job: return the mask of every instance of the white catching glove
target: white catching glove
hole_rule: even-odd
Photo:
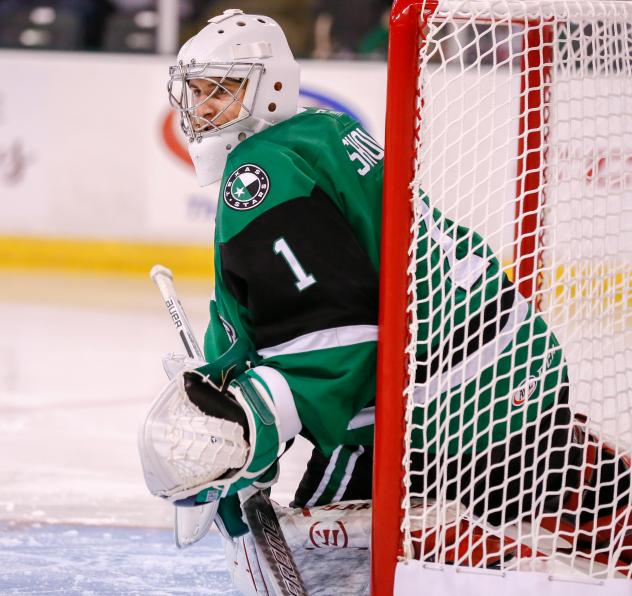
[[[184,370],[176,375],[159,395],[150,407],[139,431],[139,451],[146,483],[151,493],[172,501],[180,500],[195,494],[231,470],[240,470],[248,459],[249,447],[247,433],[248,423],[242,407],[232,395],[222,392],[204,375],[194,370]]]
[[[205,372],[212,365],[207,365],[198,370],[184,370],[173,379],[153,403],[139,431],[139,451],[146,483],[151,493],[177,503],[195,496],[195,503],[208,503],[237,492],[261,480],[280,455],[281,445],[300,431],[300,422],[286,381],[275,371],[261,367],[246,371],[220,390]],[[288,399],[281,417],[271,395],[282,392],[277,385],[285,386]]]

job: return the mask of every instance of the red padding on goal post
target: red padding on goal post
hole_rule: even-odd
[[[372,595],[384,596],[393,594],[395,569],[401,546],[400,520],[404,473],[405,404],[403,395],[407,373],[405,350],[408,340],[408,246],[412,212],[410,183],[414,174],[415,148],[419,132],[416,109],[419,45],[422,41],[421,11],[430,16],[436,9],[437,1],[396,0],[391,13],[389,45],[384,184],[382,222],[380,299],[375,454],[373,477],[372,576]]]
[[[539,308],[537,292],[541,284],[541,274],[542,228],[541,215],[546,199],[548,135],[548,117],[553,55],[553,31],[551,26],[541,21],[527,21],[524,26],[521,77],[518,148],[515,217],[514,280],[521,294],[528,299],[534,298]]]

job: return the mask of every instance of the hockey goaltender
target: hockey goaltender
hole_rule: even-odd
[[[176,540],[182,547],[197,541],[214,521],[223,537],[233,582],[245,594],[357,594],[367,592],[375,391],[383,150],[348,114],[320,109],[298,109],[299,70],[280,27],[272,19],[232,9],[214,18],[182,47],[169,74],[169,100],[178,111],[200,186],[221,180],[215,228],[215,291],[210,303],[210,322],[204,338],[204,362],[182,357],[167,358],[165,368],[172,379],[150,408],[141,428],[138,445],[149,492],[176,504]],[[456,285],[452,315],[481,330],[474,345],[454,334],[453,365],[479,349],[483,355],[460,391],[459,399],[518,408],[492,440],[458,456],[461,468],[470,472],[453,476],[446,493],[466,495],[461,502],[479,523],[495,524],[539,515],[542,524],[561,528],[570,546],[585,551],[616,539],[622,567],[632,562],[630,491],[629,463],[591,433],[569,406],[565,359],[556,338],[504,275],[499,263],[480,236],[460,226],[450,225],[448,231],[425,235],[424,251],[455,249],[459,260],[447,260],[434,284]],[[267,499],[266,491],[277,479],[279,459],[299,433],[315,446],[290,508],[278,508]],[[520,376],[481,392],[471,380],[510,366],[539,374],[541,381],[514,404]],[[469,553],[470,564],[494,567],[502,550],[488,542]],[[433,357],[420,353],[417,377],[421,383],[436,373]],[[424,194],[418,200],[426,218],[437,217]],[[509,346],[502,326],[511,323],[517,331]],[[309,553],[343,545],[332,558]],[[418,332],[427,335],[444,322],[432,320]],[[615,518],[619,534],[601,530]],[[592,488],[598,476],[602,490]],[[489,418],[476,423],[491,426]]]

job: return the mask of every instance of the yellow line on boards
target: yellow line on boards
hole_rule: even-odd
[[[213,258],[211,246],[193,245],[137,243],[132,242],[12,236],[0,236],[0,267],[12,269],[39,269],[109,273],[140,274],[145,275],[154,264],[159,263],[171,268],[178,276],[199,277],[213,277]]]
[[[31,269],[64,271],[81,273],[134,274],[145,276],[154,264],[159,263],[168,267],[179,277],[214,279],[212,246],[153,243],[145,243],[99,240],[14,236],[0,236],[0,268],[27,270]],[[554,271],[548,270],[545,286],[554,289],[556,300],[597,299],[615,303],[623,302],[632,308],[632,270],[621,268],[621,263],[589,262],[567,266],[558,265]],[[503,268],[509,277],[513,279],[513,268],[509,262],[503,262]]]

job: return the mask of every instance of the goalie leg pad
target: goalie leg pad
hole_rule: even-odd
[[[222,539],[229,572],[233,585],[245,596],[257,596],[262,594],[268,596],[273,593],[272,588],[265,576],[264,571],[259,559],[259,555],[252,535],[248,533],[238,538],[232,539],[222,534]]]
[[[371,501],[347,501],[319,507],[305,508],[289,508],[273,505],[284,535],[309,595],[320,596],[340,593],[367,594],[370,568]],[[235,540],[225,539],[224,543],[228,564],[234,584],[242,593],[251,596],[274,593],[272,580],[268,578],[265,557],[258,552],[256,544],[251,535],[247,535]]]

